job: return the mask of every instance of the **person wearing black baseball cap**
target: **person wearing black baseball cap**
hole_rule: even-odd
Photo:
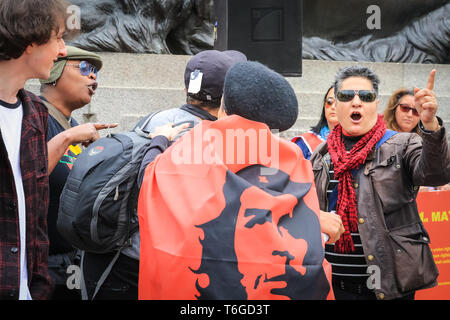
[[[230,50],[221,52],[216,50],[207,50],[195,55],[187,64],[184,77],[188,103],[192,103],[195,105],[208,107],[212,113],[217,116],[216,111],[220,105],[226,73],[232,66],[238,62],[242,62],[247,60],[244,54],[238,51]]]
[[[203,121],[166,150],[161,147],[164,140],[167,146],[183,129],[183,125],[166,125],[156,129],[148,152],[144,157],[152,161],[146,166],[141,165],[139,176],[143,176],[140,188],[138,210],[141,237],[140,258],[139,299],[259,300],[282,299],[332,299],[330,265],[324,259],[317,195],[314,186],[314,175],[310,162],[301,156],[301,151],[292,143],[275,135],[273,131],[285,131],[294,125],[298,116],[298,102],[294,89],[282,75],[257,62],[248,61],[235,64],[226,74],[222,100],[217,121]]]
[[[191,128],[202,120],[217,120],[218,111],[220,106],[225,78],[227,71],[237,63],[247,61],[246,57],[243,53],[233,50],[222,51],[214,50],[205,50],[193,56],[188,62],[185,69],[184,78],[186,98],[186,103],[178,108],[174,108],[162,111],[154,115],[151,120],[143,130],[153,133],[155,128],[168,123],[190,123]],[[138,126],[143,123],[148,116],[139,121]]]

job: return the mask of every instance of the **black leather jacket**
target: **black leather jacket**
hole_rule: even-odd
[[[355,176],[354,183],[357,200],[359,230],[367,264],[379,267],[381,284],[375,290],[378,299],[396,299],[416,290],[435,286],[438,273],[429,245],[430,238],[419,217],[416,200],[419,186],[433,186],[444,185],[450,181],[450,155],[446,137],[446,131],[443,127],[436,132],[430,133],[422,132],[422,138],[414,133],[397,133],[369,155],[365,163]],[[316,149],[311,158],[321,211],[327,211],[328,205],[326,192],[329,181],[329,157],[326,141]]]

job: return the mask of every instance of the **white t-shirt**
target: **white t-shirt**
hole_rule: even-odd
[[[19,224],[20,238],[20,281],[19,300],[31,300],[31,297],[28,286],[27,266],[26,253],[26,212],[24,191],[22,181],[20,162],[20,150],[21,134],[23,114],[23,109],[20,100],[15,104],[8,104],[0,100],[0,129],[2,138],[6,148],[13,173],[18,201]]]

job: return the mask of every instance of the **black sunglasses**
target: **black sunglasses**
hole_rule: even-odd
[[[356,94],[357,95],[358,95],[361,101],[366,102],[372,102],[376,99],[376,95],[375,92],[368,90],[339,90],[337,94],[337,99],[342,102],[348,102],[353,100]]]

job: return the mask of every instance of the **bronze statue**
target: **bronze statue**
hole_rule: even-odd
[[[341,60],[418,63],[450,63],[450,5],[447,0],[347,0],[343,1],[323,0],[303,0],[303,59]],[[170,54],[186,54],[191,55],[213,47],[213,33],[214,23],[212,15],[213,0],[74,0],[70,1],[81,9],[81,34],[70,43],[88,50],[97,51]],[[378,24],[370,21],[378,19]]]
[[[213,0],[71,0],[72,4],[78,6],[81,10],[81,34],[73,40],[70,44],[93,51],[170,54],[195,54],[202,50],[209,49],[213,46],[211,17],[210,17]]]

